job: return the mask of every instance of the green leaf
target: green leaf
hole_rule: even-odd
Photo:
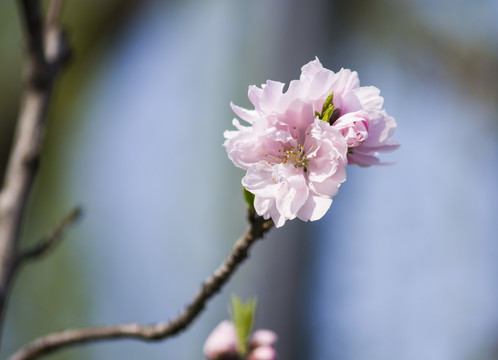
[[[232,312],[231,310],[232,321],[236,330],[238,342],[238,352],[244,357],[248,352],[248,339],[253,327],[254,323],[257,303],[257,299],[249,299],[245,304],[237,295],[232,295]]]
[[[326,111],[332,106],[333,106],[332,101],[333,103],[333,94],[334,96],[333,90],[328,97],[326,99],[323,105],[322,110],[322,117],[323,117]]]

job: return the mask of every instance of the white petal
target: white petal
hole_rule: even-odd
[[[280,214],[276,208],[277,207],[273,207],[271,213],[271,217],[274,223],[276,228],[278,228],[284,225],[286,220],[286,218]]]
[[[315,221],[323,217],[332,204],[332,199],[316,196],[310,196],[305,204],[301,208],[297,215],[298,218],[304,221],[309,221],[307,220]]]
[[[296,214],[305,202],[307,200],[309,191],[303,175],[299,173],[295,174],[293,166],[286,166],[292,169],[292,175],[281,181],[287,181],[282,183],[276,198],[276,205],[279,212],[288,219],[292,219],[296,217]]]
[[[255,196],[254,205],[255,210],[258,215],[263,216],[267,220],[270,216],[270,208],[274,206],[274,199],[264,198],[260,196]]]

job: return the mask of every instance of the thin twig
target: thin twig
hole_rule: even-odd
[[[44,254],[49,250],[53,248],[59,241],[66,230],[77,221],[81,217],[82,211],[80,207],[76,207],[61,220],[59,224],[55,227],[51,233],[43,238],[37,243],[31,247],[18,254],[16,261],[16,267],[22,265],[26,260],[30,260],[38,257]]]
[[[210,298],[221,289],[242,262],[247,258],[249,249],[255,241],[263,237],[266,232],[272,228],[273,222],[260,217],[250,216],[251,224],[243,236],[237,240],[232,251],[221,266],[202,284],[201,288],[187,307],[175,318],[168,322],[149,325],[127,324],[67,330],[38,338],[11,356],[8,360],[25,360],[34,359],[60,349],[85,343],[116,339],[133,339],[145,341],[158,341],[172,336],[186,329],[201,312]]]

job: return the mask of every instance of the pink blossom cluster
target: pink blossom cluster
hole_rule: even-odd
[[[239,345],[235,328],[232,322],[228,321],[223,321],[214,329],[207,339],[204,345],[204,354],[208,360],[241,360],[241,356],[238,352]],[[249,340],[250,350],[247,356],[247,360],[276,360],[278,356],[273,346],[277,340],[277,336],[273,331],[261,329],[254,332]]]
[[[360,86],[357,73],[344,68],[336,73],[323,67],[319,60],[315,59],[302,67],[301,78],[290,82],[288,89],[284,92],[285,84],[269,80],[260,87],[250,86],[248,96],[255,109],[249,110],[231,104],[235,113],[250,126],[242,126],[236,118],[233,123],[237,130],[224,132],[225,146],[229,159],[237,166],[247,171],[241,184],[255,196],[254,205],[257,214],[267,219],[271,217],[277,227],[284,225],[285,221],[297,218],[305,221],[321,219],[331,205],[333,196],[337,194],[340,186],[346,179],[346,164],[356,164],[363,167],[382,164],[378,158],[379,152],[389,152],[399,147],[391,138],[396,128],[396,121],[383,110],[383,99],[378,88],[371,86]]]

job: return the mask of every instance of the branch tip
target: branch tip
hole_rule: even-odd
[[[60,240],[67,229],[81,219],[83,213],[82,208],[78,206],[72,209],[59,223],[52,231],[51,233],[43,238],[34,245],[20,253],[17,258],[16,263],[16,268],[27,260],[33,259],[43,255],[49,250],[53,248]]]

